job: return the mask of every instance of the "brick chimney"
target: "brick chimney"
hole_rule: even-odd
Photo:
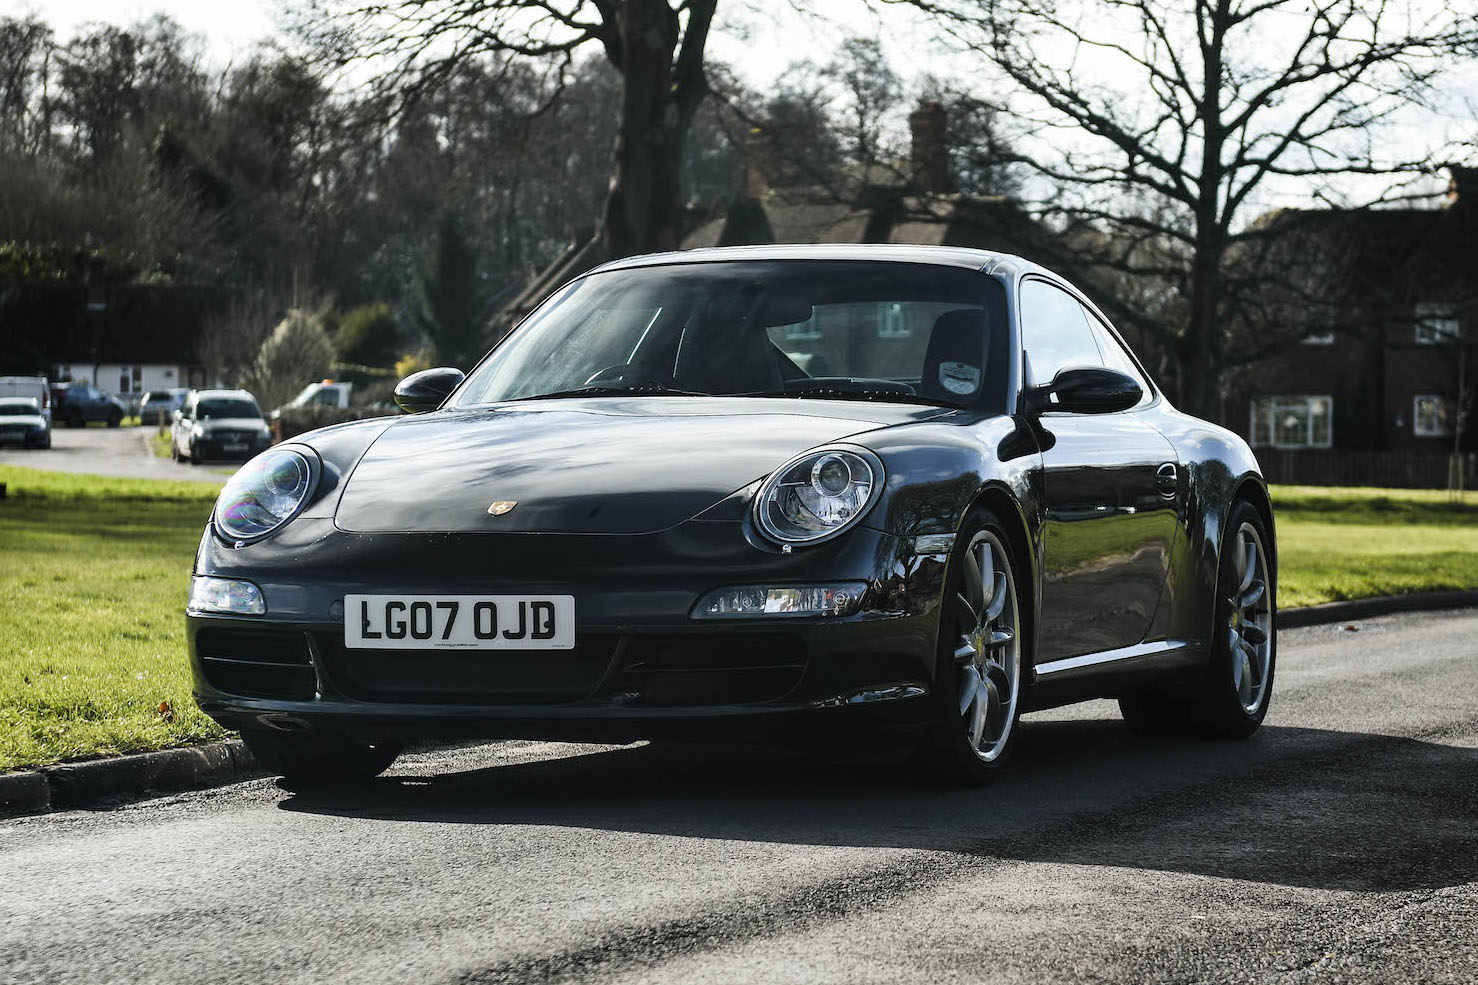
[[[762,199],[769,188],[775,161],[776,146],[773,134],[760,127],[753,127],[747,135],[746,149],[747,197],[754,199]]]
[[[940,101],[930,100],[921,103],[909,116],[912,143],[911,148],[911,178],[916,189],[923,194],[943,194],[951,191],[948,152],[947,114]]]

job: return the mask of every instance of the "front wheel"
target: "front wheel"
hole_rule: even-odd
[[[107,417],[106,421],[108,428],[116,428],[120,426],[122,418],[122,413],[115,409],[110,411]]]
[[[978,786],[990,781],[1008,757],[1017,731],[1021,704],[1024,629],[1017,586],[1017,568],[1004,527],[986,510],[971,513],[960,533],[946,575],[940,616],[938,666],[936,674],[931,721],[915,756],[915,765],[934,781],[954,786]]]
[[[322,733],[313,731],[288,733],[244,729],[241,733],[242,740],[259,765],[283,778],[288,786],[299,788],[325,787],[365,781],[381,774],[394,762],[403,747],[401,742],[364,743],[336,733]]]
[[[1238,739],[1253,735],[1266,716],[1271,696],[1276,658],[1275,610],[1276,562],[1270,550],[1271,540],[1262,517],[1250,503],[1240,500],[1233,503],[1224,530],[1215,602],[1211,661],[1182,691],[1147,691],[1121,697],[1120,706],[1127,725],[1140,734],[1191,734],[1209,738]]]

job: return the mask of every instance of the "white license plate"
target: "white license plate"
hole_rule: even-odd
[[[242,452],[246,450],[246,445],[243,443],[226,443],[222,445],[223,452]]]
[[[573,649],[575,637],[574,596],[468,595],[446,596],[398,595],[346,595],[345,600],[345,645],[350,648],[421,649]]]

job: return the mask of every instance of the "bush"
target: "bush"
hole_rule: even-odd
[[[254,393],[263,409],[269,410],[280,406],[290,399],[308,383],[327,377],[334,362],[334,351],[323,325],[323,313],[292,309],[264,342],[248,377],[248,386]]]
[[[378,302],[353,308],[341,317],[333,341],[340,363],[387,369],[395,363],[398,353],[399,325],[388,303]]]

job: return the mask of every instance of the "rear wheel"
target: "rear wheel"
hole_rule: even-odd
[[[1013,744],[1020,713],[1023,647],[1016,569],[1005,529],[993,515],[981,509],[971,515],[959,536],[947,575],[940,619],[938,664],[931,722],[915,755],[915,765],[934,781],[957,786],[975,786],[989,782],[1007,758]]]
[[[116,428],[120,426],[122,418],[122,413],[116,409],[112,409],[108,414],[106,422],[108,427],[112,428]]]
[[[241,733],[242,740],[260,766],[281,776],[288,785],[301,788],[332,786],[365,781],[381,774],[395,761],[403,746],[399,741],[364,743],[336,733],[304,732],[289,733],[244,729]]]
[[[1130,729],[1143,734],[1192,734],[1212,738],[1244,738],[1256,732],[1267,712],[1272,690],[1276,656],[1275,603],[1276,563],[1268,547],[1271,542],[1261,516],[1251,504],[1238,499],[1229,512],[1223,539],[1219,572],[1211,661],[1182,692],[1147,691],[1120,698],[1120,708]]]

